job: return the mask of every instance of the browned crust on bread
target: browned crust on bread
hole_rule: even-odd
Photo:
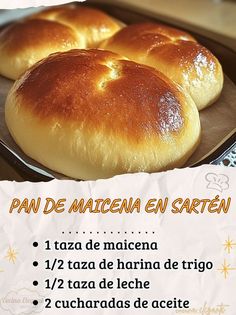
[[[86,179],[106,178],[118,174],[130,172],[153,172],[183,165],[199,143],[200,129],[200,123],[198,111],[193,101],[188,95],[183,93],[181,88],[155,69],[124,59],[120,56],[108,51],[94,49],[90,50],[73,50],[63,53],[56,53],[39,62],[31,68],[14,84],[7,97],[5,108],[6,123],[12,136],[25,153],[45,166],[73,178]]]
[[[199,110],[211,104],[219,97],[223,84],[223,74],[221,66],[216,57],[207,49],[200,44],[196,42],[194,38],[188,34],[184,32],[164,25],[152,23],[143,23],[128,26],[119,31],[113,36],[101,44],[100,47],[125,56],[130,59],[135,61],[155,68],[166,75],[170,79],[181,85],[185,92],[191,96]]]
[[[184,112],[182,106],[186,106],[184,96],[173,83],[160,73],[153,69],[127,60],[120,60],[120,56],[107,51],[97,50],[73,50],[65,53],[54,54],[36,65],[19,81],[15,90],[17,97],[21,97],[23,105],[27,111],[32,111],[38,119],[45,120],[56,119],[79,125],[86,122],[88,128],[104,128],[107,132],[111,132],[131,138],[138,142],[140,137],[166,134],[170,133],[178,134],[184,126]]]
[[[78,49],[95,48],[99,46],[101,42],[111,36],[121,28],[121,24],[105,13],[99,10],[75,5],[64,5],[66,6],[55,7],[30,16],[24,20],[14,23],[3,30],[0,34],[0,74],[14,80],[18,78],[29,68],[38,61],[46,57],[52,53],[67,51],[71,49]]]
[[[47,46],[48,47],[56,47],[60,46],[65,48],[70,47],[77,44],[77,38],[73,30],[67,26],[54,21],[40,20],[28,20],[17,22],[11,25],[5,29],[0,33],[0,48],[4,51],[6,50],[8,54],[16,55],[18,53],[23,53],[27,49],[35,49]]]
[[[110,43],[118,41],[122,41],[125,45],[129,45],[129,43],[132,45],[137,42],[138,39],[143,41],[138,43],[144,48],[160,43],[165,43],[172,42],[177,40],[196,41],[191,35],[181,30],[164,25],[157,23],[140,23],[138,24],[133,24],[126,27],[121,30],[117,33],[110,39]]]
[[[207,49],[195,41],[195,39],[190,35],[180,30],[159,24],[151,23],[144,23],[140,24],[135,24],[124,28],[118,32],[104,43],[102,47],[107,47],[113,49],[121,54],[128,55],[129,59],[133,53],[135,61],[139,57],[145,61],[143,62],[154,66],[155,61],[157,66],[163,62],[167,63],[169,62],[171,66],[175,65],[177,70],[183,69],[188,70],[193,67],[196,71],[196,75],[200,75],[199,68],[204,67],[211,71],[217,70],[219,63],[215,56]],[[140,53],[143,56],[139,56]]]
[[[75,5],[64,5],[66,6],[61,6],[44,10],[28,18],[35,19],[51,20],[56,21],[69,26],[77,32],[78,32],[78,37],[83,36],[86,43],[86,48],[96,47],[101,41],[107,38],[113,34],[120,29],[120,25],[112,18],[104,12],[97,9]]]

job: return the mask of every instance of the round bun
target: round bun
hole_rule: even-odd
[[[89,7],[84,7],[76,5],[66,5],[62,6],[51,8],[34,15],[30,18],[43,19],[57,21],[70,27],[78,33],[78,37],[84,42],[84,45],[78,48],[94,48],[98,47],[101,42],[115,34],[123,25],[122,23],[112,18],[105,13],[97,9]]]
[[[13,86],[8,95],[5,108],[6,122],[10,132],[16,142],[27,155],[51,169],[73,178],[84,179],[94,179],[110,177],[117,174],[142,171],[153,172],[180,166],[185,162],[195,149],[199,141],[200,127],[199,115],[196,106],[190,97],[184,95],[181,88],[155,69],[126,60],[114,53],[96,49],[89,50],[72,50],[68,52],[54,54],[36,64],[23,75]]]
[[[119,30],[121,26],[109,16],[99,10],[72,5],[68,5],[45,10],[27,19],[10,25],[0,32],[0,74],[15,80],[31,66],[40,60],[55,52],[61,52],[77,48],[83,48],[96,47],[104,40]]]
[[[216,57],[207,49],[195,41],[193,37],[186,33],[177,29],[154,23],[144,23],[142,24],[136,24],[125,27],[109,39],[103,42],[100,47],[123,55],[130,59],[153,67],[160,71],[180,85],[181,85],[185,92],[191,96],[198,108],[200,110],[212,104],[219,96],[221,92],[223,84],[223,74],[221,66]]]
[[[66,51],[78,47],[78,42],[77,37],[74,31],[65,25],[56,22],[39,20],[29,20],[15,23],[3,30],[0,34],[0,73],[5,76],[11,79],[16,79],[30,67],[38,61],[56,51]]]

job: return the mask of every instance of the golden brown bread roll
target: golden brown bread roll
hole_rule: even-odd
[[[0,33],[0,73],[5,76],[12,79],[17,79],[22,73],[36,62],[56,51],[66,51],[78,47],[78,40],[74,31],[67,26],[56,22],[40,20],[31,20],[14,23]]]
[[[183,87],[184,91],[190,95],[199,109],[200,110],[213,103],[219,97],[223,84],[223,75],[221,65],[215,56],[207,49],[195,41],[193,37],[186,33],[176,29],[159,24],[151,23],[129,25],[118,32],[112,37],[102,43],[101,48],[107,49],[125,56],[132,60],[154,67]]]
[[[80,48],[95,48],[104,40],[110,37],[121,28],[121,23],[100,10],[89,7],[84,7],[76,5],[65,5],[47,9],[41,12],[30,17],[32,19],[43,19],[57,21],[67,25],[73,29],[77,32],[79,32],[78,36],[83,39],[84,43],[83,47],[80,44]]]
[[[5,109],[6,122],[10,132],[16,142],[27,155],[49,168],[73,178],[86,179],[106,178],[121,173],[142,171],[153,172],[180,166],[185,162],[195,149],[199,141],[200,127],[199,116],[196,106],[190,97],[184,95],[181,88],[155,69],[126,60],[114,53],[96,49],[89,50],[72,50],[67,52],[54,54],[36,64],[23,75],[14,85],[7,98]]]
[[[65,51],[75,48],[85,48],[98,46],[102,40],[106,39],[120,29],[120,24],[106,14],[96,9],[88,8],[72,5],[67,5],[45,10],[23,21],[17,22],[4,29],[0,34],[0,74],[12,79],[16,79],[33,64],[54,52]]]

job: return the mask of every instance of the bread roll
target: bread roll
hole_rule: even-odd
[[[52,53],[58,51],[65,51],[73,48],[77,48],[79,44],[76,34],[72,29],[65,25],[56,22],[40,20],[31,20],[27,21],[23,21],[15,23],[3,30],[0,34],[0,73],[5,76],[11,79],[16,79],[27,69],[38,61]]]
[[[66,5],[48,9],[41,12],[32,16],[31,18],[37,18],[56,21],[67,25],[73,29],[77,32],[80,38],[82,37],[84,42],[84,47],[78,47],[81,48],[96,48],[104,40],[110,37],[115,33],[121,28],[122,23],[112,18],[105,13],[97,9],[89,7],[84,7],[76,5]]]
[[[6,122],[10,132],[16,142],[27,155],[49,168],[73,178],[84,179],[108,178],[114,175],[129,172],[154,172],[180,166],[185,162],[195,149],[199,141],[200,128],[199,115],[196,107],[191,98],[184,95],[181,89],[161,73],[152,68],[129,61],[111,52],[95,49],[89,50],[72,50],[68,52],[54,54],[36,64],[23,75],[14,85],[10,91],[6,101],[5,112]]]
[[[221,92],[223,84],[223,75],[221,65],[215,56],[207,49],[195,41],[193,37],[186,33],[176,29],[159,24],[151,23],[144,23],[142,24],[136,24],[125,27],[109,39],[103,42],[100,47],[123,55],[132,60],[154,67],[176,82],[181,85],[185,92],[191,96],[198,108],[200,110],[212,104],[219,96]]]
[[[79,6],[69,5],[46,10],[32,16],[26,20],[14,23],[0,32],[0,74],[12,79],[16,79],[31,66],[38,61],[46,57],[53,52],[66,51],[75,48],[85,48],[98,46],[102,40],[106,39],[120,29],[120,25],[106,14],[98,10],[90,8],[84,8]]]

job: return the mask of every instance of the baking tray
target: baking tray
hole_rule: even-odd
[[[215,54],[222,64],[225,76],[225,81],[222,94],[218,101],[212,106],[204,110],[200,113],[200,117],[202,126],[202,139],[199,147],[189,160],[185,166],[198,166],[204,164],[220,164],[230,166],[236,166],[236,74],[232,66],[236,61],[236,53],[232,50],[210,39],[196,33],[187,31],[188,29],[177,26],[190,33],[202,44],[209,49]],[[8,164],[16,170],[23,179],[33,181],[47,181],[56,178],[62,179],[66,177],[48,169],[26,156],[16,144],[9,134],[4,119],[4,105],[7,92],[14,82],[0,76],[0,155],[5,159]],[[151,21],[164,23],[174,27],[175,25],[168,23],[162,19],[153,17],[152,13],[144,12],[146,13],[139,12],[137,8],[133,8],[128,5],[122,4],[113,4],[100,1],[88,1],[85,5],[91,5],[100,9],[127,24]]]

